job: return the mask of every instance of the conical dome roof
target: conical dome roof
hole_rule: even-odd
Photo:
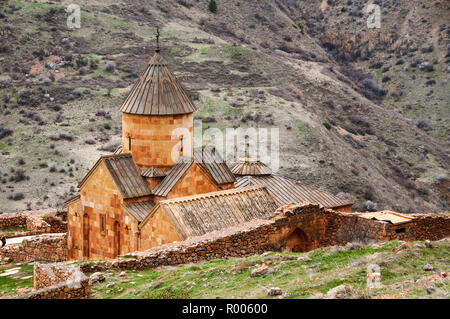
[[[160,115],[183,114],[192,113],[196,111],[196,107],[190,100],[181,86],[173,73],[167,68],[167,64],[157,51],[150,61],[146,69],[136,82],[125,100],[120,107],[120,111],[126,113],[146,115]]]
[[[257,159],[246,157],[231,166],[231,172],[235,175],[241,176],[245,176],[252,175],[250,176],[271,175],[273,171],[266,165]]]

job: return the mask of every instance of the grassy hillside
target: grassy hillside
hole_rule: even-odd
[[[354,244],[343,247],[330,247],[318,249],[307,253],[270,253],[243,258],[237,258],[226,260],[217,260],[174,267],[162,267],[141,271],[111,272],[106,274],[106,280],[93,286],[94,298],[323,298],[331,289],[346,283],[354,288],[346,297],[353,298],[449,298],[450,278],[440,278],[438,272],[449,271],[450,253],[450,241],[433,242],[434,248],[425,248],[424,242],[413,242],[411,248],[395,253],[391,250],[400,246],[400,242],[389,242],[363,246]],[[366,283],[367,267],[372,264],[380,266],[382,287],[368,290]],[[251,276],[252,271],[261,267],[263,262],[269,267],[267,273],[256,277]],[[276,287],[281,289],[283,294],[275,297],[268,296],[268,289]],[[431,265],[433,269],[427,271],[425,265]]]
[[[33,284],[33,265],[20,263],[7,263],[0,265],[0,297],[4,297],[11,296],[24,293],[31,291]]]
[[[439,212],[448,209],[448,173],[450,162],[442,137],[448,129],[446,108],[448,81],[443,71],[444,61],[440,58],[433,73],[415,68],[414,75],[421,81],[428,77],[435,79],[432,95],[426,96],[427,90],[417,89],[409,78],[413,71],[402,71],[394,65],[388,73],[394,81],[405,72],[403,94],[396,103],[391,82],[380,82],[381,70],[371,68],[368,60],[343,61],[338,52],[345,52],[347,37],[333,36],[342,44],[333,49],[327,44],[328,38],[318,39],[324,19],[339,25],[334,9],[322,14],[319,5],[306,6],[304,1],[270,1],[244,2],[237,0],[220,0],[215,14],[208,10],[207,1],[154,1],[132,0],[125,4],[112,1],[78,1],[81,8],[81,29],[69,30],[66,25],[68,1],[27,1],[9,0],[1,2],[0,13],[0,115],[0,212],[55,207],[77,193],[76,186],[101,154],[110,154],[120,142],[121,122],[118,107],[154,52],[154,33],[157,25],[161,27],[162,53],[198,108],[197,117],[205,120],[204,127],[278,127],[280,131],[280,174],[290,176],[334,194],[341,193],[354,201],[356,210],[368,208],[363,204],[369,200],[377,204],[378,209],[392,209],[403,212]],[[417,123],[420,113],[411,113],[416,107],[415,103],[407,113],[398,111],[406,101],[419,99],[425,103],[436,98],[437,106],[422,111],[436,120]],[[441,21],[433,13],[440,8],[430,7],[421,9],[429,13],[433,26]],[[398,4],[386,14],[408,9],[409,5]],[[443,54],[444,43],[436,42],[434,54]],[[369,44],[361,40],[360,47],[365,50]],[[360,7],[360,1],[351,1],[351,6]],[[414,57],[401,57],[409,63]],[[373,59],[381,59],[374,50]],[[442,124],[433,130],[435,121]],[[360,29],[365,25],[354,21]]]
[[[405,243],[395,241],[366,245],[352,244],[322,248],[306,253],[283,253],[273,252],[242,258],[235,258],[175,266],[168,266],[136,271],[112,271],[103,273],[106,280],[92,284],[92,298],[124,299],[133,298],[270,298],[326,298],[335,296],[330,290],[343,285],[351,286],[345,298],[450,298],[450,280],[448,276],[450,269],[450,240],[446,240],[431,242],[431,246],[419,241],[413,242],[403,250],[398,249]],[[15,263],[1,263],[0,268],[0,297],[12,296],[31,291],[33,284],[33,266],[29,264]],[[366,282],[368,265],[379,265],[381,273],[381,284],[379,288],[368,289]],[[264,263],[267,267],[267,273],[253,277],[251,273],[260,268]],[[281,295],[269,296],[268,291],[272,288],[281,288]],[[446,277],[441,275],[446,271]]]

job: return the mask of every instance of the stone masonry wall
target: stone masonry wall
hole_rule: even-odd
[[[78,265],[68,265],[63,263],[55,264],[42,264],[36,263],[34,266],[34,288],[32,292],[15,297],[15,299],[89,299],[91,296],[91,286],[88,277],[82,273]]]
[[[4,261],[17,261],[30,262],[34,261],[57,262],[67,260],[67,245],[66,234],[62,235],[56,235],[44,234],[31,239],[25,240],[20,244],[14,245],[10,245],[0,248],[0,258]]]
[[[193,113],[187,114],[164,115],[156,116],[145,116],[133,114],[122,113],[122,141],[123,153],[129,153],[129,135],[131,138],[131,151],[134,160],[139,167],[146,168],[153,166],[164,168],[168,168],[175,164],[176,159],[172,159],[172,150],[175,146],[180,144],[178,137],[173,136],[177,129],[187,129],[190,135],[185,137],[183,144],[183,155],[189,157],[193,156]]]
[[[20,226],[25,226],[26,224],[26,220],[27,218],[25,214],[21,213],[11,213],[9,214],[4,214],[0,215],[0,227]]]
[[[94,259],[115,258],[118,254],[118,250],[122,254],[138,250],[137,243],[137,236],[133,235],[137,232],[137,221],[128,214],[128,213],[122,206],[125,202],[105,164],[102,161],[97,168],[81,187],[81,199],[69,203],[67,217],[69,222],[68,233],[68,239],[69,255],[70,259]],[[101,230],[101,216],[105,217],[105,231]],[[147,198],[141,198],[140,200],[149,199]]]
[[[60,217],[56,216],[48,216],[44,221],[50,225],[50,233],[63,233],[67,232],[67,221],[63,221]]]
[[[341,213],[308,204],[282,207],[271,220],[255,220],[240,226],[230,228],[226,230],[214,232],[180,242],[171,243],[144,251],[127,255],[128,258],[123,258],[110,262],[105,262],[94,265],[85,264],[81,266],[83,271],[87,272],[104,268],[122,268],[127,269],[150,268],[165,265],[173,265],[212,259],[245,256],[262,253],[266,251],[278,251],[284,249],[287,238],[298,228],[302,229],[308,238],[308,250],[331,245],[343,245],[351,241],[365,242],[370,241],[400,239],[406,240],[439,239],[450,236],[450,217],[446,215],[422,215],[412,222],[405,224],[395,225],[385,222],[371,220],[360,217],[355,214]],[[399,228],[405,228],[401,233],[395,231]]]
[[[438,240],[447,236],[449,236],[450,222],[449,213],[445,214],[417,214],[411,215],[416,218],[413,220],[414,238],[417,240]]]
[[[62,220],[62,218],[57,216],[57,211],[54,209],[43,209],[45,210],[30,211],[26,211],[15,213],[4,214],[0,215],[0,233],[3,237],[4,234],[7,238],[35,235],[45,233],[57,232],[61,233],[67,231],[67,222]],[[15,233],[3,233],[1,230],[4,227],[22,227],[27,229],[27,231],[19,231]]]

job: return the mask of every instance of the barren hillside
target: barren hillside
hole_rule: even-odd
[[[30,208],[34,209],[58,205],[77,192],[76,186],[100,155],[110,153],[119,144],[121,127],[119,105],[153,53],[155,28],[160,25],[163,55],[199,109],[195,116],[204,119],[205,127],[280,127],[281,174],[293,177],[332,193],[350,197],[359,211],[369,199],[378,207],[404,212],[448,210],[448,122],[449,112],[448,55],[448,1],[428,1],[425,6],[419,1],[378,1],[382,9],[382,30],[366,30],[366,1],[325,1],[263,0],[255,1],[217,0],[217,13],[209,12],[207,0],[149,1],[77,1],[81,8],[81,29],[69,30],[66,25],[68,1],[10,1],[0,3],[0,135],[0,211],[6,212]]]

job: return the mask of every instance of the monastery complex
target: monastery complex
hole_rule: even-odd
[[[139,251],[242,224],[255,219],[268,218],[278,207],[288,204],[306,202],[344,212],[351,212],[352,203],[303,184],[293,179],[273,174],[270,168],[258,160],[247,157],[236,163],[228,165],[211,145],[194,149],[193,142],[194,113],[197,109],[165,62],[158,47],[147,67],[132,88],[120,107],[122,114],[122,144],[113,155],[101,156],[79,185],[80,195],[67,202],[68,214],[67,246],[69,259],[109,259],[131,252]],[[183,133],[174,136],[174,131]]]

